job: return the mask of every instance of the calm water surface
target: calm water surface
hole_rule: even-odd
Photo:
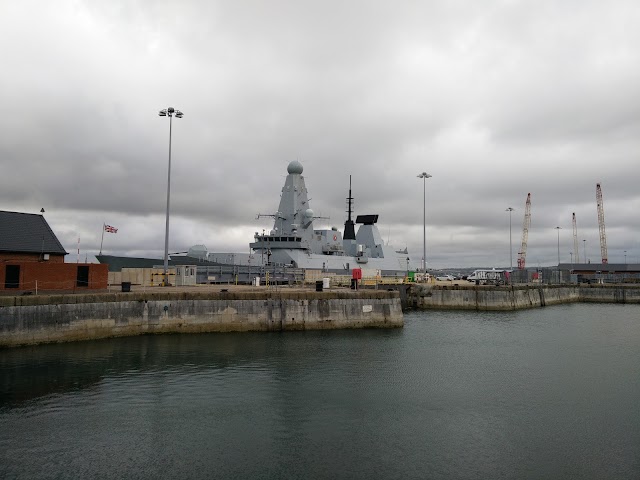
[[[346,478],[350,479],[495,478],[640,478],[640,306],[576,304],[507,313],[421,312],[405,314],[405,329],[313,332],[217,334],[149,336],[18,349],[0,350],[0,478]]]

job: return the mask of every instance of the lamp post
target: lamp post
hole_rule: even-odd
[[[557,279],[558,283],[560,283],[560,257],[559,238],[559,234],[561,227],[559,226],[554,227],[557,231],[557,256],[558,260],[557,273],[558,278]]]
[[[571,269],[572,271],[573,269],[573,252],[568,252],[570,253]]]
[[[583,239],[583,244],[584,262],[586,263],[590,263],[587,261],[586,250],[586,239]]]
[[[172,119],[175,114],[175,118],[182,118],[183,114],[182,112],[171,107],[160,111],[158,115],[164,117],[168,116],[170,120],[169,143],[168,169],[167,192],[166,219],[165,240],[164,259],[163,282],[164,286],[169,286],[168,275],[168,252],[169,230],[170,193],[171,156],[172,123]]]
[[[627,252],[625,249],[624,254],[624,262],[626,266],[627,263]]]
[[[509,207],[505,210],[509,212],[509,235],[510,255],[510,270],[513,271],[512,254],[512,211],[514,211],[513,207]]]
[[[426,179],[433,176],[425,172],[421,172],[417,177],[423,179],[423,272],[426,273]]]

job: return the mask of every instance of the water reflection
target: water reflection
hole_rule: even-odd
[[[253,371],[268,370],[285,388],[290,376],[300,374],[310,367],[318,368],[317,362],[310,364],[312,358],[322,358],[323,354],[329,355],[329,346],[335,347],[336,342],[349,341],[355,336],[362,338],[364,342],[354,344],[352,366],[356,367],[374,353],[365,348],[367,337],[402,335],[401,331],[395,329],[388,331],[377,330],[365,331],[290,332],[166,335],[149,335],[84,342],[44,345],[0,350],[0,406],[15,406],[27,401],[53,394],[60,394],[94,387],[106,377],[126,376],[172,370],[189,371],[250,367]],[[273,361],[279,358],[290,358],[294,361]]]
[[[592,478],[639,478],[637,454],[640,449],[640,417],[636,414],[640,393],[637,371],[640,340],[639,307],[570,305],[524,312],[414,312],[405,316],[405,329],[146,336],[5,350],[0,350],[0,477],[203,478],[480,478],[569,477]]]

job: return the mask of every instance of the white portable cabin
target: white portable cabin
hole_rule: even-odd
[[[175,267],[176,271],[176,286],[189,286],[196,285],[196,275],[197,267],[194,265],[180,265]]]

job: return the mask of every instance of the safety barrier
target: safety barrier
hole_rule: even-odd
[[[0,294],[9,295],[14,295],[37,294],[44,291],[74,291],[79,290],[81,291],[95,289],[104,289],[104,282],[80,281],[68,279],[62,280],[45,280],[21,281],[18,287],[10,287],[5,284],[3,289],[0,289]]]

